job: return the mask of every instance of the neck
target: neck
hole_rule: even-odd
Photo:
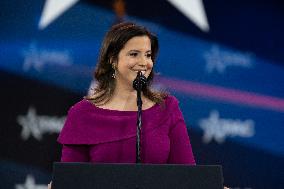
[[[118,82],[117,81],[115,88],[112,98],[113,100],[117,100],[121,102],[130,103],[136,102],[136,98],[137,94],[136,90],[133,89],[132,85],[124,85]]]
[[[109,106],[110,105],[112,109],[127,110],[137,110],[137,91],[133,89],[132,85],[123,85],[117,82],[115,88],[114,92],[109,102]],[[147,101],[142,92],[142,96],[143,106],[147,104],[145,104],[143,103]]]
[[[117,96],[117,97],[125,99],[125,98],[129,97],[133,97],[135,96],[136,98],[136,90],[132,87],[132,83],[126,84],[123,82],[119,82],[119,80],[116,80],[114,92],[113,97]]]

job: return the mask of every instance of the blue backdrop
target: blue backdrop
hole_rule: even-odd
[[[125,7],[123,19],[127,21],[133,21],[146,26],[158,36],[160,44],[160,51],[155,69],[158,74],[155,84],[156,88],[166,88],[179,99],[181,108],[187,124],[196,159],[198,164],[223,164],[225,184],[237,188],[283,188],[284,164],[284,69],[283,38],[284,26],[284,4],[279,1],[260,2],[256,1],[232,1],[228,2],[219,0],[215,2],[203,0],[203,3],[210,29],[205,32],[197,26],[169,1],[123,1]],[[102,38],[111,25],[117,21],[118,11],[113,10],[113,2],[95,1],[78,1],[43,29],[38,28],[47,1],[40,0],[20,1],[1,1],[0,34],[0,68],[2,88],[3,121],[1,139],[1,147],[6,149],[1,153],[0,176],[6,178],[6,188],[15,188],[32,183],[39,188],[49,181],[52,161],[58,161],[60,156],[60,148],[55,140],[64,120],[68,108],[89,91],[92,85],[93,74]],[[9,149],[12,143],[14,149],[21,149],[21,151]],[[28,171],[15,172],[15,168]],[[32,151],[36,144],[38,151]],[[37,154],[43,152],[46,156]]]

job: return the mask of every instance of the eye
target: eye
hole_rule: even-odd
[[[131,52],[129,55],[130,56],[135,57],[139,54],[136,52]]]
[[[146,56],[147,58],[151,58],[152,56],[152,54],[151,53],[147,53]]]

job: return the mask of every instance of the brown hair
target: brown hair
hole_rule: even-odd
[[[146,29],[145,27],[128,22],[113,25],[107,33],[103,40],[98,61],[95,71],[94,76],[98,83],[94,91],[94,95],[86,98],[93,101],[93,103],[102,105],[108,102],[111,98],[115,88],[115,79],[111,77],[115,70],[112,67],[111,61],[114,62],[118,60],[118,55],[121,50],[130,39],[137,36],[148,36],[151,42],[151,58],[154,64],[155,62],[159,47],[157,37]],[[147,87],[143,90],[143,94],[149,99],[154,102],[160,104],[167,95],[165,92],[160,92],[154,91],[150,88],[154,77],[154,72],[153,68],[150,74],[147,79]]]

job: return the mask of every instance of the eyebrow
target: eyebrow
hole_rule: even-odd
[[[132,49],[132,50],[127,51],[129,52],[142,52],[140,50]],[[147,50],[146,53],[153,52],[151,50]]]

